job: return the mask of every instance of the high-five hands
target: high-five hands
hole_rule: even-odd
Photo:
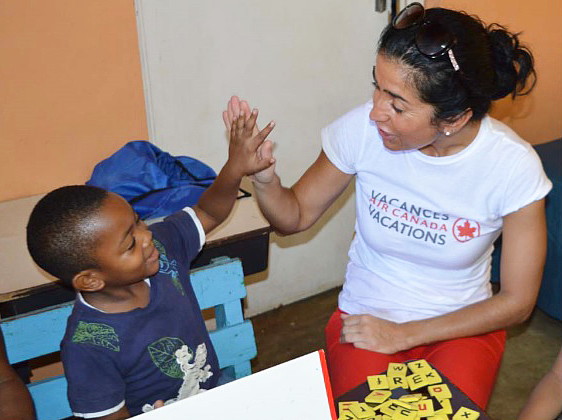
[[[264,130],[260,131],[256,123],[258,112],[257,110],[250,111],[250,105],[245,101],[234,96],[228,101],[227,110],[223,112],[223,119],[226,127],[230,134],[230,143],[232,148],[233,132],[233,127],[239,123],[251,124],[251,133],[256,138],[262,133],[266,132],[255,150],[255,156],[254,163],[264,167],[262,170],[253,173],[251,177],[254,181],[261,183],[269,183],[273,180],[275,167],[275,160],[273,156],[273,143],[269,140],[265,139],[274,126],[273,122],[269,123]],[[246,126],[246,130],[250,130],[250,126]],[[248,131],[243,135],[248,136]]]
[[[263,146],[266,139],[275,126],[273,120],[261,131],[257,129],[256,123],[258,112],[255,108],[254,110],[246,114],[246,110],[241,110],[238,115],[232,115],[232,120],[229,120],[230,139],[228,164],[238,172],[244,175],[252,175],[268,169],[275,163],[275,159],[271,155],[264,157],[259,151]]]

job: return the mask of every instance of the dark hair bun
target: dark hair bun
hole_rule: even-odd
[[[536,74],[534,68],[534,60],[532,54],[529,49],[519,44],[518,34],[514,34],[509,32],[502,26],[498,24],[492,24],[487,27],[489,33],[490,41],[496,72],[496,91],[492,94],[491,99],[494,100],[502,98],[510,94],[514,97],[520,95],[524,95],[530,92],[536,83]],[[526,88],[530,77],[530,85]]]

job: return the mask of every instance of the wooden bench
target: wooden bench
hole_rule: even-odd
[[[191,280],[201,309],[215,308],[216,329],[209,332],[217,354],[221,371],[235,379],[251,374],[250,360],[256,356],[257,350],[251,321],[244,319],[241,301],[246,295],[241,260],[222,257],[203,267],[191,271]],[[4,335],[8,359],[12,364],[32,359],[59,351],[59,347],[66,328],[66,321],[72,310],[72,301],[43,309],[0,320],[0,325]],[[67,384],[64,375],[54,377],[32,383],[28,387],[34,401],[38,420],[60,419],[73,416],[67,400]]]

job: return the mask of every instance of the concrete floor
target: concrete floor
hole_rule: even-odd
[[[507,345],[497,383],[487,411],[490,417],[495,420],[511,420],[515,418],[534,385],[552,364],[562,344],[562,322],[554,319],[537,309],[529,321],[522,325],[508,329]],[[324,347],[324,326],[336,306],[339,289],[334,289],[318,295],[259,315],[252,318],[258,349],[258,357],[252,362],[253,372],[259,371]]]

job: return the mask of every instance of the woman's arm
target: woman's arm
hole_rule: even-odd
[[[279,178],[275,173],[269,182],[261,182],[254,179],[255,192],[261,211],[275,230],[282,234],[291,234],[305,230],[315,223],[318,219],[346,188],[354,176],[345,173],[336,168],[322,151],[317,159],[291,188],[283,187]]]
[[[0,418],[4,419],[23,420],[31,420],[35,418],[32,400],[27,388],[13,368],[9,365],[5,351],[3,336],[0,331]]]
[[[257,158],[272,163],[264,170],[251,176],[255,189],[256,195],[261,211],[274,229],[281,234],[288,234],[295,233],[305,230],[313,224],[345,189],[353,177],[338,170],[329,160],[323,152],[293,187],[289,188],[283,187],[280,179],[275,172],[275,161],[272,154],[273,146],[269,140],[265,140],[256,150]],[[245,101],[234,96],[228,101],[227,108],[223,113],[223,119],[227,130],[231,130],[233,123],[241,114],[250,115],[250,105]],[[254,135],[258,132],[258,128],[254,125]]]
[[[540,381],[533,390],[529,399],[518,416],[518,420],[552,420],[562,412],[562,349],[561,349],[555,362],[551,369]]]
[[[424,320],[397,324],[366,315],[345,316],[341,339],[346,342],[352,342],[357,347],[385,353],[390,353],[434,342],[485,333],[523,322],[533,310],[540,285],[546,252],[546,226],[544,210],[544,200],[540,200],[504,217],[501,266],[501,290],[490,298],[445,315]]]

